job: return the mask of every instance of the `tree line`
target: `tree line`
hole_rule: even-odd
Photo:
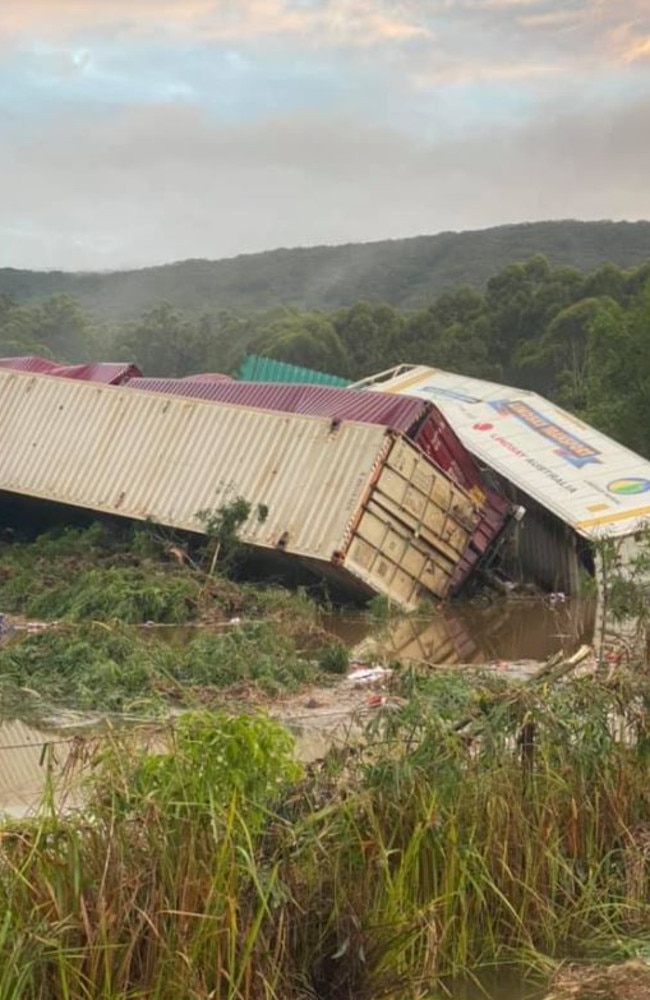
[[[363,302],[331,311],[309,311],[283,306],[250,315],[226,310],[197,314],[162,303],[144,312],[137,320],[116,324],[94,321],[70,296],[58,294],[39,306],[25,306],[6,296],[0,297],[0,355],[39,353],[62,361],[105,360],[135,361],[147,375],[175,377],[202,371],[234,372],[248,351],[341,375],[354,380],[403,362],[430,365],[539,391],[639,452],[650,456],[650,262],[629,271],[607,264],[587,276],[571,268],[553,268],[545,258],[537,255],[526,262],[508,265],[488,281],[484,291],[464,287],[439,295],[425,308],[409,311]]]

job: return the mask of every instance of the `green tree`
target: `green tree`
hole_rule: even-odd
[[[386,305],[375,306],[365,302],[360,302],[349,308],[336,313],[333,319],[334,326],[349,359],[350,373],[354,378],[360,378],[387,367],[399,360],[400,345],[405,325],[404,317],[396,310]]]
[[[95,356],[97,344],[87,318],[75,300],[68,295],[55,295],[42,306],[32,310],[32,342],[45,344],[57,361],[72,363],[87,361]]]
[[[534,341],[527,341],[524,349],[520,350],[518,358],[520,366],[526,365],[536,373],[535,381],[538,391],[550,395],[569,408],[577,412],[584,411],[588,405],[590,380],[592,372],[591,357],[594,324],[603,310],[607,311],[616,304],[610,299],[584,298],[558,312],[541,337]]]
[[[273,323],[253,344],[253,351],[262,355],[295,364],[346,377],[351,373],[351,367],[349,357],[332,321],[328,316],[318,313],[301,314],[297,313]]]
[[[591,355],[589,397],[584,416],[611,436],[650,458],[650,280],[629,310],[614,303],[600,312],[593,326],[593,341]]]

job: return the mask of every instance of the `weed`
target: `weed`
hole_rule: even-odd
[[[89,528],[47,532],[32,543],[0,546],[0,606],[3,610],[17,612],[44,619],[79,621],[121,621],[127,623],[153,622],[171,624],[228,618],[234,615],[283,617],[289,631],[306,634],[316,622],[317,607],[302,591],[292,593],[282,588],[237,584],[222,573],[208,578],[196,565],[186,545],[173,535],[153,525],[127,527],[99,522]]]
[[[251,513],[252,508],[250,503],[242,497],[238,496],[216,509],[204,509],[197,512],[196,517],[201,523],[209,541],[206,551],[209,564],[209,574],[212,574],[219,559],[223,562],[231,562],[239,549],[241,544],[238,537],[239,530],[248,519]],[[268,515],[268,508],[258,504],[258,517],[262,522]]]
[[[320,669],[327,673],[341,675],[346,673],[349,663],[349,654],[346,646],[338,640],[331,640],[324,644],[319,651],[318,658],[318,665]]]
[[[430,993],[442,978],[504,962],[546,970],[555,955],[583,956],[608,944],[645,940],[650,910],[650,878],[632,864],[650,815],[648,691],[644,683],[624,675],[611,682],[569,680],[550,692],[447,676],[424,679],[406,674],[412,701],[383,714],[361,743],[301,777],[291,760],[291,740],[278,726],[263,719],[192,714],[178,722],[167,744],[147,752],[133,735],[116,737],[97,754],[84,816],[48,814],[4,828],[0,877],[0,1000],[84,1000],[92,995],[117,998],[194,996],[230,1000],[269,998],[414,997]]]
[[[81,572],[74,581],[61,581],[47,592],[28,602],[26,609],[31,616],[48,619],[66,619],[70,621],[106,621],[117,620],[129,624],[151,621],[156,623],[179,624],[196,619],[201,605],[201,589],[198,580],[192,575],[157,574],[134,567],[108,567]]]
[[[252,685],[269,695],[298,690],[301,686],[314,681],[317,675],[315,668],[299,655],[292,640],[274,623],[253,622],[221,633],[202,632],[179,648],[153,636],[139,637],[125,627],[85,624],[77,627],[65,626],[20,638],[0,649],[0,688],[6,700],[16,689],[27,688],[35,692],[46,705],[61,705],[68,708],[114,712],[166,712],[171,702],[191,707],[209,698],[211,691],[219,691],[234,685]]]
[[[224,634],[205,633],[197,637],[187,648],[175,667],[174,675],[180,684],[223,688],[237,684],[254,684],[270,695],[297,689],[315,678],[315,672],[308,662],[299,656],[291,639],[271,622],[253,622],[228,631]]]

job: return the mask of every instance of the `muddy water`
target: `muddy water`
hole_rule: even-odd
[[[534,986],[529,982],[507,971],[497,971],[475,982],[471,981],[450,985],[447,993],[434,994],[427,1000],[540,1000],[547,995],[548,990],[539,986]]]
[[[540,1000],[547,995],[548,990],[539,986],[534,986],[529,982],[507,971],[496,971],[490,975],[479,979],[475,982],[471,981],[450,985],[447,992],[433,995],[427,1000]]]
[[[74,740],[74,732],[63,727],[52,730],[39,729],[18,720],[0,722],[0,815],[18,818],[34,812],[43,801],[43,797],[49,789],[57,804],[62,804],[64,799],[69,806],[76,802],[72,789],[62,780]]]
[[[323,625],[349,646],[354,656],[374,655],[381,659],[397,659],[428,664],[487,664],[497,662],[542,661],[558,651],[570,655],[583,644],[592,642],[596,615],[596,602],[581,600],[556,602],[548,599],[497,601],[489,605],[473,603],[442,608],[433,615],[420,618],[410,616],[382,622],[363,614],[336,613],[325,616]]]
[[[485,664],[503,661],[540,661],[559,651],[570,654],[593,637],[595,605],[587,601],[553,602],[546,600],[505,600],[489,604],[468,604],[445,608],[426,618],[399,618],[386,622],[374,620],[367,614],[338,613],[324,616],[323,624],[349,646],[354,656],[370,651],[380,659],[397,659],[428,664]],[[49,777],[58,777],[67,755],[69,732],[46,732],[14,722],[0,725],[0,749],[3,765],[0,775],[0,813],[18,816],[31,812],[41,800]],[[449,984],[448,992],[432,995],[429,1000],[539,1000],[547,992],[504,972],[498,972],[479,983]],[[164,629],[167,640],[180,645],[190,641],[198,634],[195,628]],[[43,748],[54,747],[51,754]]]

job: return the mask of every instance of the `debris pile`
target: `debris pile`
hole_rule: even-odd
[[[574,965],[561,968],[553,978],[550,992],[544,1000],[647,1000],[650,996],[650,964],[639,960],[632,960],[608,966],[596,966]]]

